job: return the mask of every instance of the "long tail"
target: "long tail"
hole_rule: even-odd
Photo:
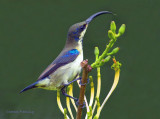
[[[39,83],[38,82],[37,80],[36,82],[26,87],[22,90],[19,92],[21,93],[30,89],[38,87],[38,86],[35,85]]]

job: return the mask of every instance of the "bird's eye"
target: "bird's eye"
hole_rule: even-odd
[[[85,28],[82,26],[79,28],[83,30]]]
[[[86,26],[86,24],[85,24],[81,26],[80,29],[84,30]]]

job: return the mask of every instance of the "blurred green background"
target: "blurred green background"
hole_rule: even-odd
[[[159,52],[160,38],[159,32],[160,22],[160,0],[134,0],[130,1],[124,0],[73,0],[68,1],[66,0],[21,0],[1,0],[0,3],[0,82],[0,119],[63,119],[63,116],[57,107],[56,98],[56,92],[38,89],[28,91],[20,95],[19,91],[36,80],[40,74],[56,57],[62,49],[64,45],[69,27],[73,24],[84,20],[94,13],[106,10],[111,11],[116,14],[116,16],[106,15],[101,16],[91,22],[84,38],[84,59],[88,58],[91,64],[94,60],[94,56],[93,51],[95,46],[100,47],[100,51],[103,51],[108,40],[107,33],[111,21],[114,20],[118,27],[124,23],[127,27],[125,34],[121,37],[115,45],[120,47],[120,52],[115,56],[122,64],[120,80],[118,86],[101,113],[101,119],[151,119],[160,119],[160,115],[159,111],[160,107],[160,102],[159,90],[160,92],[159,65],[160,56]],[[114,72],[110,68],[112,61],[102,68],[102,91],[100,101],[104,99],[112,84],[114,76]],[[9,111],[29,111],[33,113],[9,113]],[[78,96],[79,90],[75,88],[76,96]],[[90,75],[96,76],[95,69]],[[85,94],[89,95],[89,85]],[[65,103],[65,98],[62,96],[63,104]]]

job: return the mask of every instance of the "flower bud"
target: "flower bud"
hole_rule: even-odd
[[[116,48],[115,48],[111,51],[113,52],[111,52],[106,55],[111,55],[116,54],[119,50],[121,48],[118,47]]]
[[[111,39],[115,39],[114,33],[110,30],[108,32],[108,37]]]
[[[114,34],[116,31],[116,25],[114,21],[112,21],[110,27],[111,30]]]
[[[119,29],[119,34],[122,35],[124,34],[126,26],[124,25],[126,24],[122,24],[120,28]]]
[[[98,47],[95,47],[94,53],[97,57],[99,55],[99,51]]]
[[[107,56],[104,60],[105,63],[109,61],[111,57],[112,56]]]
[[[112,51],[114,55],[116,53],[118,52],[120,48],[118,47],[116,49],[115,47]]]

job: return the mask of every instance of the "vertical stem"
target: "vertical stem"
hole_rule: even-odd
[[[70,86],[69,95],[73,97],[73,84],[74,83],[70,84]],[[75,109],[76,113],[77,111],[77,109],[74,99],[72,99],[70,98],[72,104]]]
[[[68,97],[66,97],[66,103],[68,111],[72,119],[74,119],[70,105],[70,98]],[[70,88],[71,86],[70,84],[67,88],[67,94],[69,94],[69,91],[72,89]]]
[[[60,110],[63,114],[65,114],[64,111],[63,107],[61,103],[60,96],[60,90],[57,90],[57,103]],[[69,119],[68,115],[66,115],[67,119]]]
[[[89,106],[91,106],[91,108],[94,100],[94,85],[92,76],[89,77],[90,81],[91,92],[90,95],[90,101]]]
[[[98,67],[97,70],[97,89],[96,98],[99,98],[101,89],[101,78],[100,67]],[[97,101],[96,99],[93,107],[92,113],[94,113],[95,109],[97,105]]]
[[[97,86],[97,93],[96,97],[98,97],[99,98],[101,90],[101,80],[100,67],[98,67],[97,70],[97,77],[98,81]]]
[[[84,99],[87,112],[89,112],[89,107],[87,99],[85,95],[84,94]],[[79,83],[81,82],[79,81],[77,81],[77,83],[80,89],[81,85]],[[76,112],[77,112],[77,111],[76,110]]]
[[[81,85],[79,99],[79,104],[78,108],[77,115],[76,119],[81,119],[82,114],[82,110],[84,99],[84,97],[86,86],[88,74],[88,68],[87,70],[88,63],[89,62],[82,64],[84,65],[83,68],[82,78],[81,83],[86,85]]]
[[[100,112],[102,110],[105,104],[111,95],[112,93],[115,89],[119,81],[120,74],[120,70],[119,68],[116,72],[115,70],[115,76],[113,84],[110,90],[102,104],[100,108]]]

